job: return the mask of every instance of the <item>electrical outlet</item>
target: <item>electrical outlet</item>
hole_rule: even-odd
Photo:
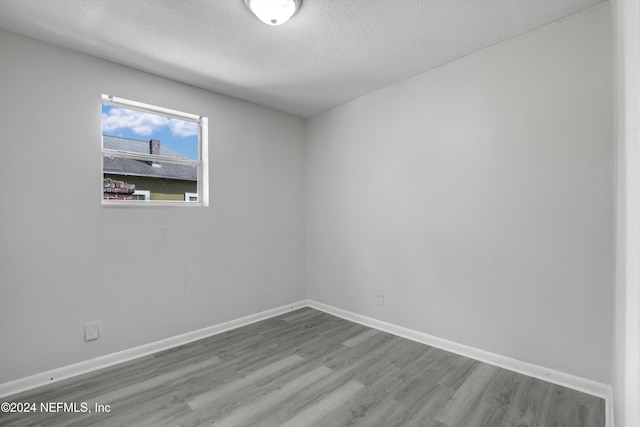
[[[380,306],[384,306],[384,294],[382,293],[377,293],[377,305]]]
[[[98,321],[94,321],[96,322],[87,323],[85,326],[85,341],[89,341],[98,339],[99,337],[99,326]]]

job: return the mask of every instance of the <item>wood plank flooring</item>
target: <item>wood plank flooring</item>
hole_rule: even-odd
[[[601,399],[473,360],[344,320],[310,308],[299,310],[176,348],[3,399],[3,401],[36,404],[36,413],[0,413],[0,426],[276,426],[382,426],[460,427],[497,426],[522,427],[528,426],[605,427],[604,403]],[[54,408],[60,412],[43,412],[41,402]],[[75,405],[76,412],[69,412],[73,407],[56,407],[57,402]],[[96,412],[96,404],[109,408],[109,412]]]

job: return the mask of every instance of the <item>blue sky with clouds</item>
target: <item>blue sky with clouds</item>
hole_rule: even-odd
[[[198,159],[198,127],[197,123],[182,120],[164,116],[118,107],[110,106],[102,104],[102,134],[146,141],[153,139],[160,140],[161,144],[171,148],[193,159]]]

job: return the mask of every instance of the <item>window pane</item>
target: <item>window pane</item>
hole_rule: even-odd
[[[101,126],[102,144],[103,205],[117,206],[121,203],[109,203],[108,201],[127,201],[140,206],[159,206],[151,202],[174,202],[163,205],[181,206],[190,203],[197,206],[208,206],[208,184],[206,180],[208,173],[207,159],[203,158],[203,153],[207,153],[208,135],[208,119],[199,115],[102,94]]]
[[[199,127],[197,123],[157,114],[102,104],[102,124],[103,148],[140,153],[152,154],[185,159],[199,159],[198,147]]]
[[[197,187],[198,167],[194,166],[160,162],[150,162],[132,159],[103,157],[103,177],[104,187],[103,198],[110,200],[136,200],[185,201],[185,193],[197,193]],[[149,193],[149,199],[137,197],[138,194],[144,194]]]

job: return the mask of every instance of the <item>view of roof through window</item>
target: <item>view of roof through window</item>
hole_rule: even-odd
[[[199,131],[197,123],[176,118],[103,104],[102,109],[102,134],[135,140],[159,140],[162,146],[191,159],[198,159],[198,139]],[[171,155],[163,153],[162,155]]]
[[[198,202],[201,161],[200,154],[200,124],[194,121],[184,120],[175,117],[102,103],[103,194],[103,200],[114,201],[139,201]]]

